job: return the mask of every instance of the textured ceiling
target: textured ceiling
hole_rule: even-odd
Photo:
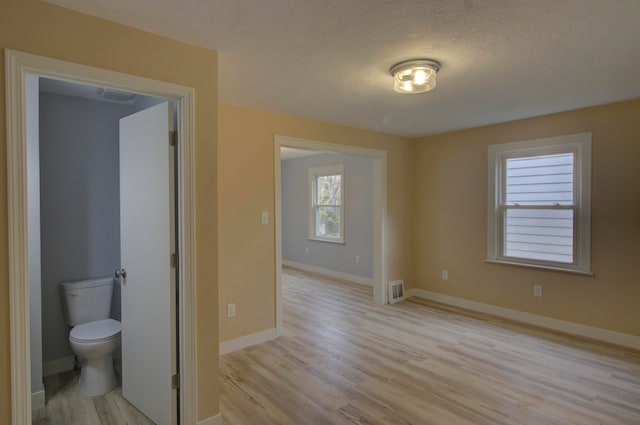
[[[309,0],[49,0],[53,3],[193,44],[219,51],[219,102],[307,117],[345,125],[407,136],[420,136],[640,97],[640,0],[629,0]],[[434,58],[442,63],[437,89],[426,94],[402,95],[393,92],[389,69],[395,62],[418,57]]]

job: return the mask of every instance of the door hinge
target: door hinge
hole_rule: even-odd
[[[176,253],[172,253],[171,255],[170,262],[170,266],[173,268],[178,268],[179,263],[178,254]]]
[[[180,385],[180,375],[178,374],[174,374],[172,377],[171,381],[172,389],[179,389]]]
[[[169,142],[170,146],[176,146],[178,141],[177,138],[178,140],[177,132],[175,131],[169,131]]]

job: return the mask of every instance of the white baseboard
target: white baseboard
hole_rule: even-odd
[[[277,338],[277,332],[275,327],[267,330],[248,335],[228,341],[223,342],[219,344],[219,355],[227,354],[244,348],[272,340]]]
[[[469,300],[419,289],[407,289],[407,297],[414,296],[457,307],[484,313],[552,330],[605,342],[638,350],[640,350],[640,337],[580,324],[547,317]]]
[[[201,421],[199,421],[197,425],[222,425],[222,418],[221,414],[218,414],[218,415],[211,417]]]
[[[57,374],[66,371],[73,370],[74,366],[73,359],[75,358],[72,356],[67,357],[45,362],[43,364],[43,376],[49,376]]]
[[[41,391],[35,392],[31,394],[31,410],[34,411],[36,410],[45,408],[45,392],[46,391],[42,390]]]
[[[284,266],[319,274],[325,275],[330,277],[370,286],[373,286],[373,279],[357,275],[341,272],[297,262],[283,259],[282,264]]]

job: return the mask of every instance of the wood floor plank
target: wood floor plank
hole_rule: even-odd
[[[222,356],[220,360],[221,380],[221,410],[225,425],[318,424],[344,425],[353,424],[389,425],[640,425],[640,352],[574,337],[440,304],[413,298],[395,305],[379,306],[372,303],[372,288],[287,268],[283,272],[283,334],[279,339]]]
[[[31,425],[153,425],[153,423],[123,398],[121,387],[117,387],[111,392],[101,397],[89,397],[82,394],[78,391],[77,386],[79,375],[79,371],[70,371],[51,376],[45,377],[46,411],[46,416],[34,419]]]

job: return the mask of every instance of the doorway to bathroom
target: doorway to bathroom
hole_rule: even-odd
[[[194,395],[193,366],[177,368],[194,355],[191,289],[193,266],[186,256],[192,252],[193,236],[184,228],[192,225],[186,215],[192,207],[189,164],[193,140],[188,118],[192,111],[192,90],[185,88],[15,52],[7,51],[9,65],[22,63],[6,76],[17,108],[8,108],[9,153],[10,248],[14,254],[9,272],[12,294],[12,382],[14,423],[27,424],[46,396],[38,386],[43,375],[58,375],[74,368],[69,347],[69,329],[63,319],[58,284],[65,281],[111,276],[117,270],[120,276],[115,282],[110,317],[123,319],[122,361],[124,398],[158,424],[194,423],[194,403],[184,397]],[[148,110],[165,117],[149,136]],[[115,96],[110,102],[89,98],[101,92]],[[106,401],[96,408],[97,415],[105,414]],[[152,223],[159,221],[167,225],[162,231]],[[127,96],[137,97],[137,101],[122,100]],[[153,150],[163,140],[162,149]],[[85,91],[85,97],[72,90]],[[41,259],[34,255],[40,249]],[[11,87],[12,76],[17,83]]]
[[[27,115],[27,142],[34,156],[39,147],[39,164],[34,164],[32,175],[37,177],[29,184],[30,198],[39,198],[40,232],[34,231],[30,262],[32,294],[41,293],[40,329],[35,304],[31,316],[32,394],[38,394],[41,408],[35,405],[33,424],[52,422],[69,406],[79,408],[76,416],[85,415],[87,423],[93,409],[99,415],[99,404],[89,399],[80,410],[80,403],[69,403],[70,399],[107,396],[112,390],[121,395],[120,404],[133,406],[156,423],[161,423],[172,417],[176,400],[173,388],[162,388],[162,375],[176,375],[174,332],[166,332],[175,329],[175,274],[168,259],[175,250],[175,227],[173,205],[173,149],[167,141],[174,130],[173,103],[164,99],[52,79],[37,78],[38,96],[27,98],[27,108],[34,113]],[[118,417],[119,410],[101,414]],[[109,283],[104,285],[93,284],[96,279]],[[39,214],[35,204],[30,215]],[[37,356],[40,340],[42,356]],[[38,383],[45,387],[36,392]],[[42,374],[37,373],[42,362]],[[41,247],[38,258],[37,242]],[[71,289],[62,291],[62,285]]]

